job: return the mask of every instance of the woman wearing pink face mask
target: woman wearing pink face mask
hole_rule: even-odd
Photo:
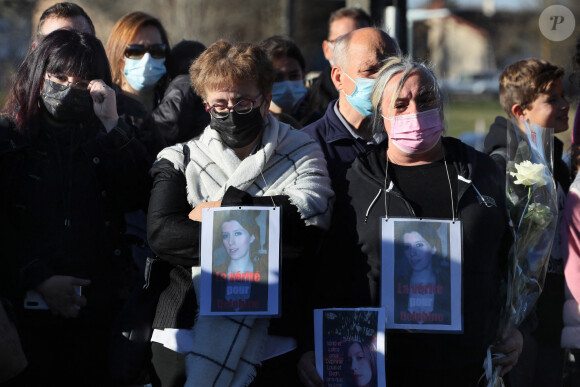
[[[435,385],[458,386],[475,386],[483,371],[482,365],[488,346],[494,342],[503,299],[500,293],[500,283],[506,275],[506,261],[511,239],[506,216],[504,177],[491,158],[456,139],[442,136],[442,96],[436,79],[430,67],[397,56],[387,60],[378,74],[372,95],[374,126],[376,131],[386,131],[389,138],[374,150],[357,158],[347,173],[352,219],[341,219],[341,223],[359,236],[360,256],[353,258],[352,272],[358,289],[368,289],[368,293],[361,291],[353,302],[358,306],[379,306],[381,290],[381,218],[392,217],[446,219],[460,222],[462,230],[461,244],[463,255],[461,279],[462,289],[452,290],[462,292],[463,331],[459,334],[419,333],[403,330],[388,330],[386,343],[389,356],[386,366],[387,384],[411,386]],[[498,344],[495,351],[507,355],[501,361],[505,373],[514,365],[521,350],[521,334],[516,329],[506,342]],[[429,356],[416,356],[419,350]]]

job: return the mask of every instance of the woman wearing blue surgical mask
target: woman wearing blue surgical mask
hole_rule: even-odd
[[[279,120],[298,128],[305,126],[317,120],[321,115],[314,107],[311,101],[310,94],[304,84],[305,68],[305,62],[301,52],[297,45],[291,39],[281,36],[272,36],[262,41],[260,45],[266,52],[273,63],[276,74],[272,92],[272,101],[270,105],[270,112]]]
[[[107,54],[111,66],[113,81],[120,86],[123,93],[137,100],[145,107],[147,112],[152,111],[159,103],[168,84],[168,78],[166,68],[170,50],[167,34],[159,20],[143,12],[132,12],[122,17],[114,26],[107,44]]]
[[[162,104],[163,97],[169,86],[169,77],[166,70],[170,63],[170,47],[166,31],[158,19],[144,12],[131,12],[120,18],[113,28],[108,40],[106,50],[111,68],[112,77],[117,95],[119,114],[138,128],[137,135],[146,146],[151,160],[164,146],[164,136],[158,128],[172,127],[178,118],[178,114],[160,114],[163,118],[161,122],[156,119],[159,108]],[[127,214],[128,231],[136,242],[134,248],[134,257],[139,267],[143,268],[146,257],[152,254],[145,243],[146,237],[146,215],[143,210]],[[203,112],[203,105],[196,109],[184,109],[188,111]]]

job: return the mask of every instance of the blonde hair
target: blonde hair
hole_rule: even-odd
[[[395,92],[391,98],[390,105],[392,107],[408,77],[415,72],[423,73],[428,79],[430,83],[424,86],[433,97],[433,101],[426,101],[420,109],[425,110],[439,108],[440,112],[441,120],[443,120],[443,96],[435,75],[430,66],[425,63],[415,62],[408,57],[395,56],[386,59],[377,76],[371,97],[371,101],[373,106],[373,133],[381,133],[385,131],[382,115],[382,105],[385,88],[391,79],[398,74],[402,74],[400,81]]]
[[[217,90],[225,86],[229,86],[247,80],[253,80],[264,97],[271,93],[275,75],[273,64],[264,50],[257,45],[249,43],[240,43],[234,44],[224,40],[219,40],[210,46],[190,67],[190,78],[192,86],[197,94],[206,99],[206,90]]]

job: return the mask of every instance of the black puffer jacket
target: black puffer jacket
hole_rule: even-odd
[[[88,305],[80,311],[78,324],[110,324],[133,283],[126,272],[133,264],[128,243],[124,234],[125,229],[124,212],[146,207],[150,185],[148,156],[144,146],[134,138],[134,129],[120,119],[117,126],[107,133],[99,122],[90,122],[81,126],[55,127],[40,119],[38,135],[34,140],[25,140],[7,125],[0,126],[1,145],[13,149],[0,157],[0,169],[2,173],[1,201],[4,209],[3,214],[9,233],[15,237],[7,241],[11,260],[17,262],[19,291],[16,295],[16,305],[21,305],[24,292],[35,287],[53,275],[68,275],[90,279],[92,284],[83,289]]]
[[[332,66],[328,66],[322,70],[319,76],[315,79],[310,87],[310,93],[309,102],[313,109],[321,114],[325,112],[330,102],[338,99],[339,93],[331,79]]]
[[[142,131],[146,133],[152,133],[155,140],[155,144],[150,151],[154,157],[164,148],[178,143],[185,142],[200,134],[210,122],[210,115],[205,110],[201,97],[196,94],[191,86],[189,76],[187,75],[180,75],[173,79],[167,88],[161,101],[145,121],[142,127]]]
[[[455,172],[450,176],[457,176],[456,216],[462,223],[462,238],[463,334],[425,334],[394,330],[387,333],[387,379],[402,380],[406,375],[400,375],[399,367],[411,367],[419,371],[448,370],[466,367],[481,367],[487,347],[495,340],[502,301],[500,286],[506,275],[506,259],[510,241],[502,174],[491,158],[453,138],[442,138],[447,162],[454,164]],[[359,157],[347,173],[349,189],[351,219],[345,219],[342,224],[354,226],[351,231],[357,235],[360,251],[352,268],[359,292],[355,295],[360,306],[380,306],[381,270],[381,228],[378,219],[385,216],[385,199],[387,204],[389,217],[414,217],[413,209],[395,186],[385,194],[384,187],[391,184],[390,178],[385,184],[386,141],[373,151]]]

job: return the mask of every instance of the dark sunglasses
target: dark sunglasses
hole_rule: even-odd
[[[132,59],[140,59],[144,56],[146,52],[149,52],[151,56],[156,59],[160,59],[165,58],[166,54],[166,44],[154,44],[147,46],[140,44],[132,44],[127,46],[124,52],[125,57]]]

